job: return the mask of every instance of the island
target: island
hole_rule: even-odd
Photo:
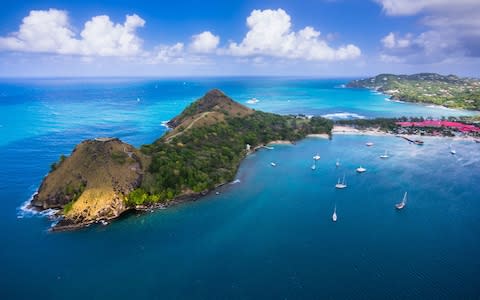
[[[480,80],[472,78],[461,78],[454,75],[448,75],[446,76],[434,73],[422,73],[410,75],[380,74],[374,77],[349,82],[345,87],[352,88],[365,88],[374,90],[388,95],[391,100],[431,104],[443,106],[450,108],[473,110],[480,110]]]
[[[234,101],[218,89],[213,89],[190,105],[179,115],[168,122],[170,130],[157,140],[138,149],[116,138],[106,137],[87,140],[77,145],[69,156],[61,156],[60,160],[52,165],[49,174],[45,177],[31,202],[31,207],[39,210],[58,209],[59,220],[52,229],[57,230],[70,230],[85,227],[93,223],[108,222],[119,217],[126,212],[134,210],[140,211],[166,207],[182,202],[196,199],[207,194],[216,188],[233,180],[240,164],[246,155],[271,142],[280,141],[294,142],[311,134],[323,134],[330,135],[333,125],[333,121],[320,117],[309,117],[298,115],[281,115],[253,110]]]

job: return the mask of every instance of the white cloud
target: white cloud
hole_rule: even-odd
[[[28,52],[36,52],[92,56],[133,56],[141,53],[142,49],[142,41],[136,34],[136,29],[144,26],[145,21],[137,15],[127,15],[124,24],[114,24],[107,15],[97,16],[86,22],[84,28],[80,34],[81,38],[77,38],[70,25],[67,12],[62,10],[50,9],[48,10],[32,10],[23,20],[17,32],[12,33],[6,37],[0,37],[0,50],[6,50]]]
[[[171,46],[167,45],[162,45],[155,48],[154,53],[153,59],[150,60],[150,63],[179,63],[184,61],[184,43],[177,43]]]
[[[329,46],[326,41],[320,38],[320,32],[315,30],[313,27],[308,26],[297,32],[291,30],[291,17],[282,9],[272,10],[269,9],[265,10],[254,10],[247,19],[247,25],[249,29],[241,43],[231,42],[225,53],[237,56],[254,56],[263,55],[283,58],[328,61],[352,59],[359,57],[361,53],[360,49],[356,46],[351,44],[336,49]]]
[[[82,47],[79,54],[107,56],[133,56],[139,54],[142,50],[142,40],[137,36],[135,31],[139,27],[143,27],[145,23],[143,19],[136,15],[127,15],[123,25],[113,23],[107,15],[93,17],[90,21],[85,23],[85,27],[81,33],[82,40],[80,42]]]
[[[385,13],[391,16],[410,16],[419,15],[421,23],[427,27],[426,31],[416,34],[406,34],[402,37],[391,32],[381,40],[384,47],[382,54],[390,57],[401,56],[403,61],[430,62],[439,62],[445,60],[450,60],[454,57],[480,57],[480,0],[374,0],[382,6]]]
[[[381,41],[384,47],[389,49],[402,48],[407,48],[411,46],[412,42],[412,34],[408,33],[403,38],[401,37],[397,37],[395,33],[391,32],[386,36],[381,40]]]
[[[199,53],[210,53],[217,49],[220,40],[219,36],[214,35],[209,31],[205,31],[201,33],[196,35],[192,35],[192,41],[190,45],[190,47],[191,51]]]

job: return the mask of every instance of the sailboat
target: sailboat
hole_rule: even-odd
[[[404,196],[401,202],[396,204],[395,205],[396,209],[398,209],[399,210],[404,208],[406,204],[407,200],[407,192],[405,192]]]
[[[332,217],[332,221],[335,222],[337,221],[336,206],[335,204],[334,211]]]
[[[361,166],[355,170],[359,173],[367,172],[366,171],[366,169]]]
[[[345,174],[344,174],[342,182],[340,182],[340,177],[338,180],[337,184],[334,186],[338,189],[343,189],[347,187],[346,183],[345,182]]]
[[[389,156],[387,152],[387,150],[385,150],[384,154],[380,156],[380,158],[385,159],[389,158]]]

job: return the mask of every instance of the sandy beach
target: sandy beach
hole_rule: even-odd
[[[348,135],[368,135],[383,136],[392,135],[394,134],[387,133],[378,129],[373,128],[365,129],[358,129],[353,127],[345,126],[341,126],[335,125],[332,130],[332,134],[335,135],[347,134]]]
[[[329,138],[331,137],[327,134],[311,134],[307,135],[307,137],[314,138],[330,139]]]

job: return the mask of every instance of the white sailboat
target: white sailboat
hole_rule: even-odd
[[[337,221],[336,206],[335,204],[334,211],[332,217],[332,221],[335,222]]]
[[[340,182],[340,177],[338,180],[337,184],[334,186],[338,189],[343,189],[347,187],[345,180],[345,174],[344,174],[342,182]]]
[[[403,209],[406,205],[407,199],[407,192],[405,192],[404,196],[401,202],[396,204],[395,205],[396,209],[401,210],[399,209]]]
[[[380,156],[380,158],[385,159],[389,158],[389,156],[387,150],[385,150],[384,154]]]
[[[359,173],[363,173],[366,172],[366,169],[361,166],[355,170]]]

